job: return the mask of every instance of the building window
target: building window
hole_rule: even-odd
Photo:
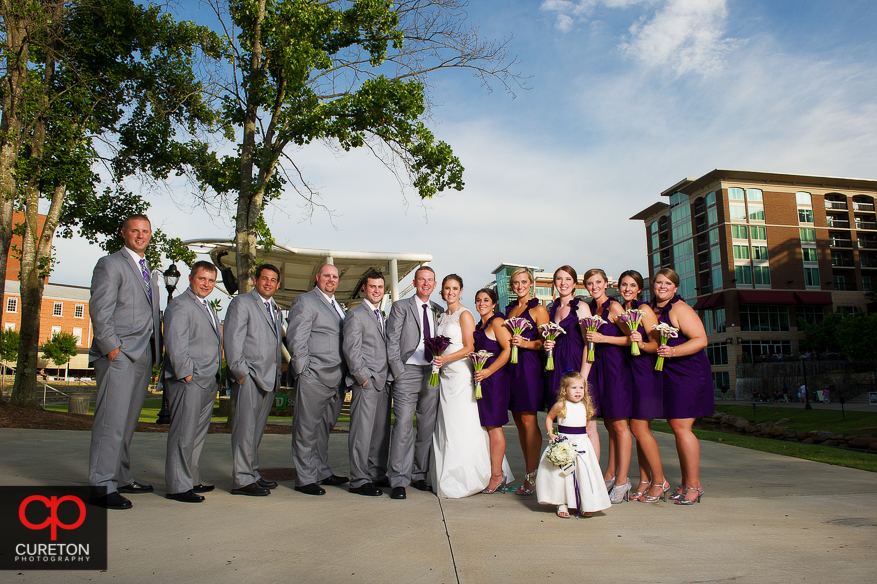
[[[816,240],[815,229],[809,228],[799,228],[800,238],[802,242],[815,242]]]
[[[707,210],[707,217],[708,225],[711,226],[717,224],[718,220],[717,213],[717,209],[714,207],[712,207]]]
[[[770,273],[769,266],[764,266],[755,265],[753,268],[753,283],[757,286],[762,286],[769,287],[771,283],[770,278]]]
[[[714,310],[716,329],[716,333],[726,333],[725,308],[718,308]]]
[[[745,332],[787,332],[790,330],[789,325],[788,308],[784,306],[762,305],[740,305],[741,330]]]
[[[835,290],[843,291],[848,289],[845,281],[845,277],[841,275],[833,276],[833,284]]]
[[[816,324],[821,323],[824,319],[824,308],[821,306],[806,306],[798,306],[796,309],[797,318],[802,320],[807,323],[812,324]]]
[[[702,320],[704,325],[704,329],[707,335],[715,334],[715,330],[713,318],[712,310],[704,310]]]
[[[763,207],[750,204],[749,209],[748,217],[750,221],[765,221],[765,215]]]
[[[17,313],[18,298],[14,297],[7,298],[6,313]]]
[[[751,273],[751,269],[749,265],[743,266],[735,266],[735,271],[736,283],[738,287],[741,285],[750,285],[752,282]]]
[[[73,336],[77,339],[76,343],[78,347],[83,345],[82,340],[82,328],[78,327],[74,327],[73,330]]]
[[[752,258],[758,260],[768,260],[768,250],[767,246],[752,246]]]
[[[746,260],[750,259],[750,251],[748,246],[738,245],[733,245],[733,256],[735,260]]]
[[[715,247],[710,250],[710,258],[711,264],[721,264],[721,252],[720,248]]]
[[[728,361],[727,346],[723,343],[714,343],[706,346],[706,353],[711,365],[715,366],[718,365],[727,365]]]
[[[862,279],[862,290],[866,292],[868,292],[872,291],[872,287],[871,278],[870,276],[863,276]]]
[[[862,306],[838,306],[837,311],[839,314],[852,316],[863,315],[865,311]]]
[[[818,268],[812,267],[804,267],[805,282],[805,286],[812,288],[820,288],[819,272]]]
[[[729,372],[725,371],[721,371],[717,372],[713,372],[714,390],[718,390],[722,392],[724,398],[724,394],[729,388]]]
[[[745,221],[747,218],[746,210],[744,205],[736,204],[729,204],[730,212],[730,217],[732,221]]]
[[[716,192],[711,192],[707,195],[706,199],[706,203],[708,207],[711,206],[715,206],[716,204]]]
[[[652,254],[652,262],[653,270],[656,271],[660,266],[660,254],[657,252]]]
[[[57,325],[53,325],[51,328],[51,335],[53,336],[56,334],[61,332],[61,326]]]
[[[765,340],[763,341],[744,341],[742,345],[742,351],[746,357],[751,362],[755,362],[782,361],[783,357],[791,357],[791,341],[775,341]]]
[[[54,302],[53,309],[53,316],[57,317],[61,317],[63,312],[63,302]]]
[[[762,226],[753,226],[750,228],[750,232],[752,240],[758,240],[765,241],[767,240],[766,233],[766,228]]]
[[[83,318],[84,316],[84,305],[82,304],[76,304],[74,310],[74,318]]]
[[[763,201],[763,193],[761,189],[746,189],[746,196],[747,200],[752,201]]]
[[[712,268],[712,283],[714,291],[723,288],[722,273],[722,269],[720,266]]]
[[[744,200],[745,196],[744,195],[744,190],[740,188],[733,187],[728,189],[728,198],[732,200]]]
[[[5,324],[4,322],[4,330],[10,330],[14,331],[15,329],[15,323],[10,322],[6,322]]]
[[[813,213],[812,209],[806,208],[798,208],[798,219],[799,223],[813,224]]]
[[[802,254],[804,262],[817,262],[818,260],[817,252],[816,248],[810,247],[802,247]]]
[[[717,229],[710,230],[708,235],[709,241],[710,246],[716,246],[720,244],[719,230]]]
[[[796,192],[796,202],[798,205],[811,206],[811,194],[807,192]]]
[[[743,225],[731,225],[732,239],[741,239],[748,240],[748,230],[747,226]]]

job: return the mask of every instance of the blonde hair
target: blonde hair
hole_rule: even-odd
[[[583,283],[586,283],[589,279],[595,275],[601,275],[604,282],[608,283],[608,278],[604,270],[598,268],[594,269],[589,269],[583,276]]]
[[[589,391],[588,383],[580,373],[576,371],[572,371],[562,375],[556,403],[561,404],[561,408],[556,417],[563,418],[566,416],[566,404],[569,388],[573,381],[581,380],[584,387],[584,395],[582,401],[585,405],[586,409],[587,422],[591,420],[595,414],[595,410]]]

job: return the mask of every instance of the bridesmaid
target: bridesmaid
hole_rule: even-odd
[[[637,330],[630,331],[624,323],[618,323],[622,330],[627,332],[631,341],[638,343],[641,355],[629,357],[632,379],[632,414],[629,426],[635,438],[640,480],[638,487],[630,499],[652,503],[657,502],[670,487],[664,476],[658,446],[651,432],[651,419],[663,417],[663,390],[661,373],[655,370],[659,337],[652,327],[657,324],[657,317],[649,305],[639,300],[643,289],[643,280],[641,274],[633,269],[620,274],[619,291],[624,301],[624,310],[639,309],[645,314]]]
[[[509,359],[511,350],[510,340],[511,336],[504,324],[504,317],[496,313],[497,305],[497,296],[493,290],[483,289],[476,292],[475,305],[481,318],[477,323],[473,334],[475,351],[485,350],[494,354],[487,361],[483,369],[474,373],[475,382],[481,382],[482,396],[477,402],[481,425],[485,427],[488,433],[490,446],[491,478],[483,493],[492,494],[505,485],[507,479],[502,468],[506,445],[502,426],[508,423],[508,415],[510,395],[509,377],[506,365]]]
[[[542,442],[542,433],[538,425],[536,411],[543,409],[544,388],[543,367],[539,352],[542,348],[543,344],[537,327],[549,321],[548,311],[539,302],[537,298],[531,298],[531,290],[534,283],[528,268],[520,267],[512,271],[510,281],[511,290],[517,295],[517,300],[506,307],[505,318],[518,317],[524,318],[530,322],[532,328],[519,335],[512,335],[511,344],[518,347],[518,363],[508,365],[511,396],[509,408],[512,413],[518,432],[520,444],[523,452],[526,472],[525,481],[515,492],[520,495],[530,495],[534,490],[536,471],[540,462]]]
[[[668,267],[657,272],[654,283],[654,298],[651,305],[659,321],[679,329],[679,336],[658,348],[657,354],[665,358],[663,369],[664,415],[673,430],[682,474],[682,483],[670,497],[678,504],[687,505],[699,502],[703,493],[699,478],[699,464],[700,450],[699,443],[692,431],[694,418],[714,414],[714,398],[711,368],[704,350],[708,343],[702,321],[691,307],[676,293],[680,282],[677,273]]]
[[[546,373],[545,403],[549,410],[556,401],[561,379],[566,369],[579,371],[586,380],[592,369],[591,364],[586,359],[586,346],[584,340],[584,327],[579,323],[580,319],[592,316],[588,306],[575,296],[575,287],[577,280],[576,270],[566,264],[555,271],[553,280],[557,297],[549,308],[549,319],[560,325],[566,332],[553,341],[547,340],[542,344],[546,351],[553,350],[555,369]],[[593,417],[587,424],[587,433],[593,445],[595,455],[599,461],[600,445],[596,422]],[[594,391],[590,393],[595,407],[595,411],[599,412],[600,407],[598,398]]]
[[[611,487],[610,499],[613,504],[619,504],[628,498],[631,486],[628,476],[631,457],[632,441],[627,419],[632,415],[632,393],[630,369],[627,357],[629,350],[630,340],[614,321],[623,311],[622,305],[615,299],[607,296],[608,278],[602,269],[591,269],[586,272],[583,278],[586,287],[593,298],[590,304],[591,311],[606,321],[596,332],[585,332],[585,341],[595,343],[595,359],[591,370],[593,379],[589,379],[589,384],[595,389],[591,392],[597,395],[601,414],[609,436],[609,452],[607,470],[604,477],[607,488]]]

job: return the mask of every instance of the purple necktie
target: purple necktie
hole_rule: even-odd
[[[381,330],[383,330],[383,325],[380,313],[378,309],[374,309],[374,312],[377,320],[380,326]]]
[[[142,276],[146,284],[147,294],[150,301],[152,300],[151,281],[150,274],[146,266],[146,260],[142,257],[139,262],[141,269]]]
[[[272,325],[274,324],[274,319],[271,308],[270,301],[265,301],[264,303],[266,307],[266,309],[268,313],[269,319]]]
[[[423,304],[423,325],[424,341],[431,338],[430,328],[430,324],[427,312],[427,304]],[[432,355],[428,348],[425,348],[425,355],[428,362],[432,362]]]

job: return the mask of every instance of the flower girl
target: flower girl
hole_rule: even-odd
[[[562,518],[570,518],[569,508],[573,508],[583,517],[590,517],[593,512],[611,507],[598,461],[586,433],[586,425],[595,412],[583,378],[579,372],[571,371],[562,375],[557,401],[547,415],[546,424],[550,444],[543,454],[539,466],[536,483],[537,498],[540,504],[557,505],[557,515]],[[558,434],[553,433],[555,418],[558,424]]]

